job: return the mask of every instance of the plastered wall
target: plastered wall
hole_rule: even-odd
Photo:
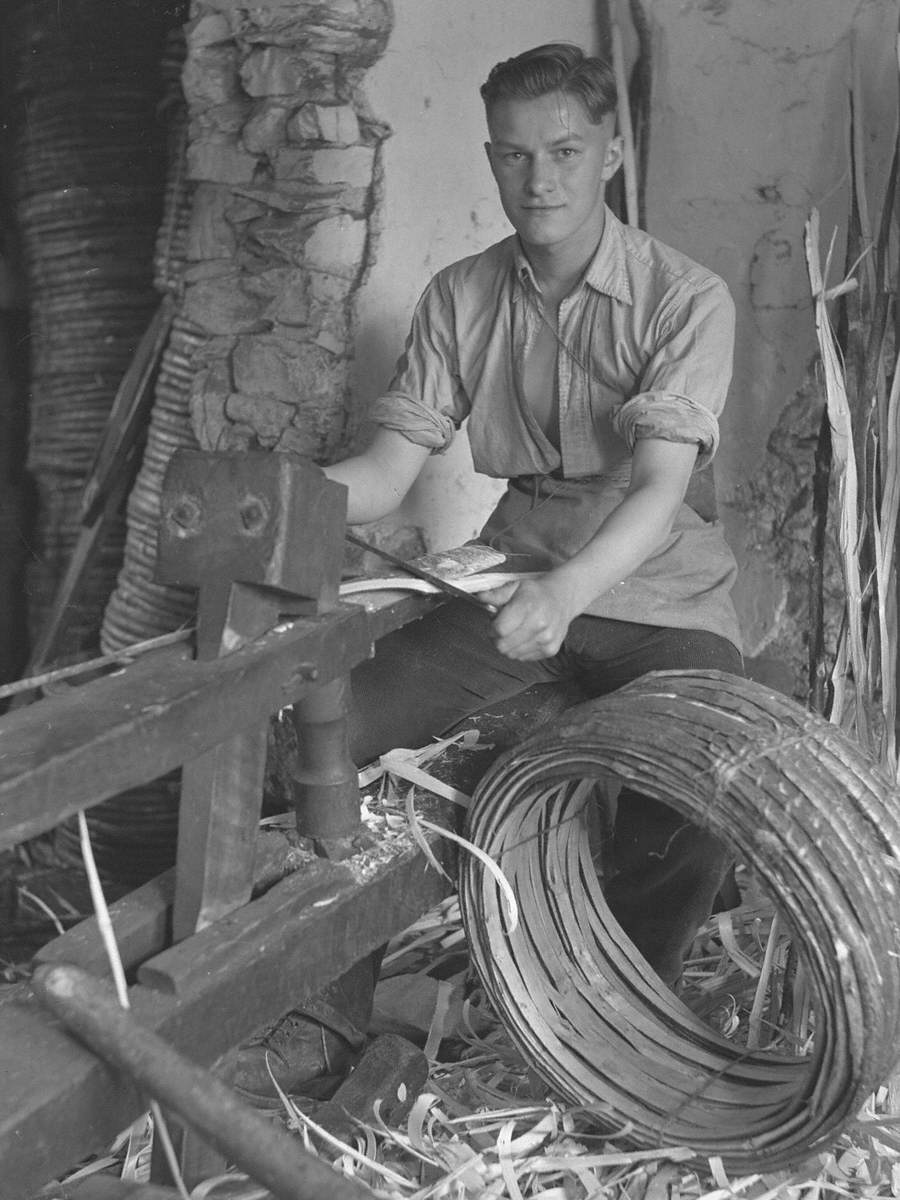
[[[394,128],[383,149],[384,183],[374,264],[357,300],[356,392],[361,401],[375,396],[387,382],[403,345],[414,304],[431,275],[443,266],[509,235],[510,229],[497,200],[483,145],[486,136],[483,109],[478,90],[494,62],[548,40],[570,40],[589,46],[594,40],[594,4],[588,0],[566,0],[558,4],[465,0],[449,4],[434,0],[395,0],[393,33],[383,56],[366,77],[366,93],[376,113]],[[399,515],[400,519],[424,527],[431,549],[457,544],[475,535],[503,485],[474,475],[464,436],[444,455],[431,458]]]
[[[847,98],[854,38],[865,100],[869,184],[873,208],[881,194],[896,103],[896,0],[643,0],[652,30],[654,83],[647,204],[648,229],[722,274],[735,297],[739,322],[735,372],[716,471],[723,520],[742,567],[736,597],[749,654],[758,654],[800,635],[788,620],[788,587],[755,520],[748,520],[746,484],[765,473],[770,433],[806,373],[815,346],[802,243],[803,226],[811,206],[821,208],[823,231],[839,228],[837,263],[842,263],[842,227],[847,201]],[[385,53],[366,78],[366,91],[373,108],[394,130],[384,149],[384,178],[373,264],[357,301],[355,395],[363,403],[387,383],[416,298],[434,270],[507,234],[481,147],[485,135],[478,87],[493,62],[542,41],[561,38],[594,45],[594,3],[571,0],[551,4],[528,0],[395,0],[395,26]],[[433,459],[403,508],[403,518],[424,527],[431,549],[473,536],[498,487],[473,477],[464,439],[448,455]]]
[[[842,278],[844,222],[848,205],[848,93],[855,60],[861,93],[869,204],[873,217],[879,212],[896,114],[896,0],[651,0],[654,33],[654,93],[647,217],[649,230],[709,265],[726,279],[738,307],[738,325],[734,376],[717,467],[722,518],[742,568],[736,598],[749,654],[799,641],[804,631],[805,580],[783,578],[773,543],[783,514],[796,503],[809,510],[801,489],[812,465],[812,444],[804,449],[802,432],[790,451],[802,459],[794,492],[777,496],[770,517],[761,523],[746,483],[777,475],[767,444],[782,411],[802,385],[816,348],[803,242],[804,225],[813,206],[820,210],[823,243],[837,230],[832,284]],[[799,606],[791,599],[792,589],[804,597]]]

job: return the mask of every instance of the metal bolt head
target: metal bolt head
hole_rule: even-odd
[[[203,523],[203,512],[202,507],[194,497],[186,494],[174,498],[167,514],[167,521],[173,533],[179,537],[191,536],[197,533]]]
[[[268,523],[269,515],[268,506],[262,498],[254,495],[246,495],[241,501],[239,508],[239,517],[243,532],[251,536],[259,536],[265,529]]]

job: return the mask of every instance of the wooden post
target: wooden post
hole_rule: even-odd
[[[291,714],[297,733],[300,749],[300,760],[293,774],[294,803],[298,833],[312,839],[318,853],[331,858],[343,858],[352,852],[352,841],[360,830],[360,807],[357,769],[350,756],[348,719],[349,679],[345,677],[324,685],[293,705]]]

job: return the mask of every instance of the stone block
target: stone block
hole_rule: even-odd
[[[187,23],[184,27],[189,56],[201,49],[229,41],[232,36],[231,25],[225,13],[206,13]]]
[[[272,158],[272,169],[275,180],[300,181],[311,177],[311,154],[307,151],[289,147],[278,149]]]
[[[310,320],[309,277],[305,271],[291,267],[280,267],[245,276],[244,288],[261,302],[261,313],[265,319],[292,326],[306,326]]]
[[[225,406],[229,392],[229,380],[223,377],[224,364],[215,364],[197,372],[191,382],[189,407],[192,428],[201,449],[221,449],[224,432],[229,423],[225,414]]]
[[[357,279],[363,260],[367,234],[367,222],[342,214],[319,222],[308,238],[305,249],[305,262],[310,269],[319,270],[348,279]]]
[[[320,440],[315,430],[290,426],[284,430],[274,448],[279,451],[294,453],[307,459],[315,460],[320,450]]]
[[[342,183],[354,187],[365,188],[371,183],[374,167],[374,149],[367,146],[356,145],[343,148],[328,148],[314,151],[312,157],[312,174],[315,180],[322,183]]]
[[[225,414],[231,421],[246,427],[252,428],[261,446],[268,448],[274,446],[289,426],[294,412],[294,407],[264,395],[247,395],[240,393],[232,393],[226,401]]]
[[[226,208],[231,196],[230,189],[220,184],[201,182],[195,188],[187,238],[187,255],[189,260],[203,260],[230,259],[236,251],[236,242],[233,228],[226,216]]]
[[[308,0],[259,0],[251,6],[235,6],[232,0],[216,0],[216,6],[231,7],[231,27],[243,42],[279,46],[305,46],[316,52],[350,59],[360,66],[371,65],[382,53],[392,25],[391,10],[388,0]]]
[[[304,327],[309,324],[310,312],[305,292],[298,281],[297,286],[288,289],[265,309],[264,314],[266,319],[274,321],[278,324],[294,328]]]
[[[233,278],[235,274],[235,264],[231,261],[219,258],[194,262],[187,266],[183,277],[186,284],[190,285],[226,277]]]
[[[239,57],[237,47],[231,44],[203,47],[188,55],[182,71],[182,84],[187,103],[195,110],[226,103],[240,95],[238,67]]]
[[[198,181],[204,180],[219,183],[238,183],[251,182],[258,166],[258,158],[247,152],[238,138],[221,135],[214,138],[205,138],[188,146],[187,157],[188,178]]]
[[[220,277],[202,280],[186,285],[184,296],[184,316],[209,333],[216,335],[227,335],[263,330],[266,326],[262,316],[262,307],[258,299],[246,294],[241,287],[241,274],[236,270]]]
[[[231,198],[226,208],[225,217],[239,235],[241,226],[267,214],[269,206],[253,200],[243,194],[243,185],[234,185],[229,189]]]
[[[312,269],[308,273],[309,295],[314,311],[323,310],[338,310],[343,308],[343,304],[354,289],[358,275],[339,276]]]
[[[302,106],[288,118],[286,126],[286,135],[289,142],[299,143],[316,142],[324,142],[335,145],[348,146],[357,143],[360,137],[360,128],[356,113],[351,105],[319,105],[310,103]]]
[[[301,266],[305,263],[306,245],[315,226],[322,218],[322,213],[303,216],[274,213],[268,216],[249,222],[246,227],[247,240],[277,265],[276,260]]]
[[[238,338],[232,357],[234,390],[250,395],[264,395],[288,405],[299,405],[310,410],[308,416],[317,422],[327,423],[341,407],[340,395],[345,385],[346,358],[337,356],[311,343],[272,334],[263,336]]]
[[[240,75],[245,91],[253,97],[278,96],[290,96],[294,103],[307,101],[334,102],[337,98],[334,59],[328,56],[319,56],[308,52],[304,53],[276,46],[267,46],[252,49],[241,64]]]
[[[282,104],[269,101],[257,102],[251,115],[244,125],[242,132],[242,141],[247,150],[255,154],[271,153],[284,143],[286,135],[286,124],[290,110]]]
[[[332,353],[347,354],[353,347],[353,335],[350,323],[350,317],[345,304],[339,307],[325,308],[313,306],[311,312],[310,329],[315,331],[315,342]]]
[[[247,121],[251,103],[244,97],[236,97],[224,103],[215,105],[195,112],[190,119],[189,136],[192,141],[207,137],[215,137],[221,134],[235,136],[240,135]]]
[[[240,186],[234,190],[241,196],[257,201],[268,209],[272,209],[286,213],[304,214],[318,209],[323,212],[331,211],[332,201],[341,195],[342,189],[337,185],[328,185],[316,184],[309,181],[286,181],[261,181],[251,186]]]
[[[348,348],[346,342],[327,329],[323,329],[317,335],[315,339],[315,344],[330,353],[336,355],[346,354]]]

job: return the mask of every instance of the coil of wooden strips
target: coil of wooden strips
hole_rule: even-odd
[[[786,1167],[825,1147],[893,1068],[900,1052],[900,809],[896,788],[840,730],[765,687],[718,672],[661,672],[647,676],[611,695],[577,706],[496,762],[476,789],[468,836],[495,860],[514,889],[520,910],[518,927],[510,933],[497,883],[473,855],[460,864],[460,903],[474,961],[489,996],[521,1052],[554,1092],[570,1104],[593,1106],[602,1127],[621,1130],[633,1148],[688,1145],[701,1157],[720,1155],[729,1170]],[[583,816],[595,780],[611,775],[670,806],[727,841],[761,880],[790,929],[809,976],[816,1016],[813,1051],[805,1058],[779,1057],[733,1045],[692,1014],[653,974],[611,916],[599,889]]]

